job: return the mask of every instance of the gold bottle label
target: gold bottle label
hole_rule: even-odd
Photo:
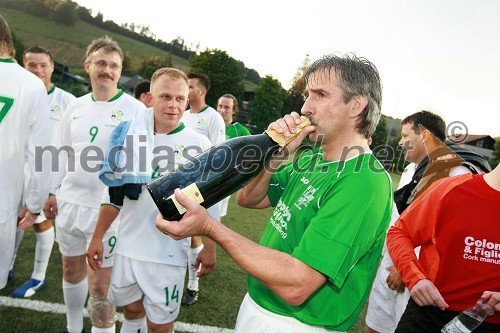
[[[199,189],[196,184],[197,183],[193,183],[188,186],[180,190],[192,200],[199,204],[200,204],[205,201]],[[172,200],[180,214],[184,214],[187,210],[186,208],[175,199],[175,194],[173,194],[167,199],[172,199]]]

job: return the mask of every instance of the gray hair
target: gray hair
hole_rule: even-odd
[[[319,72],[324,76],[329,76],[333,70],[345,95],[343,97],[344,103],[348,103],[353,96],[363,96],[367,98],[368,102],[366,107],[358,117],[356,124],[356,130],[366,138],[369,138],[374,132],[380,119],[381,114],[382,88],[380,77],[377,68],[369,61],[365,58],[357,56],[353,54],[347,54],[343,56],[331,55],[327,55],[317,60],[309,66],[304,75],[305,84],[307,85],[314,75]]]

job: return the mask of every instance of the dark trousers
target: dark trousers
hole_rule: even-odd
[[[425,306],[421,307],[416,304],[411,297],[395,331],[395,333],[440,333],[442,327],[454,318],[459,312],[444,310],[444,311],[434,306]],[[474,330],[474,333],[500,333],[500,325],[496,325],[483,322],[478,328]]]

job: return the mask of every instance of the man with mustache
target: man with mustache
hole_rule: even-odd
[[[123,53],[119,45],[108,36],[93,40],[87,49],[84,67],[90,78],[92,92],[77,99],[69,105],[63,116],[61,127],[61,145],[71,147],[68,162],[61,161],[61,170],[68,170],[62,173],[62,179],[57,199],[51,195],[52,204],[46,206],[47,210],[57,206],[58,210],[56,221],[56,236],[62,256],[63,272],[63,288],[64,300],[67,307],[67,332],[80,333],[83,328],[83,309],[89,292],[88,310],[93,326],[100,332],[115,332],[115,312],[113,306],[107,301],[107,294],[114,257],[114,249],[116,242],[116,227],[111,227],[103,238],[105,252],[102,267],[99,271],[87,270],[86,251],[96,225],[103,192],[105,186],[98,178],[99,169],[113,129],[122,121],[131,120],[136,113],[144,110],[144,105],[118,88],[117,84],[121,73]]]

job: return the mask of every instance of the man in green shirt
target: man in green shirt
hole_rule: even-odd
[[[217,110],[223,118],[225,123],[226,139],[231,139],[237,137],[251,135],[250,131],[243,125],[236,121],[238,110],[238,101],[233,95],[229,94],[225,94],[220,97],[217,103]]]
[[[225,125],[226,140],[242,136],[246,136],[251,135],[250,131],[240,123],[236,121],[238,110],[238,103],[237,98],[230,94],[225,94],[220,97],[217,103],[217,110],[221,115],[224,120],[226,127]],[[220,201],[221,209],[221,218],[227,215],[227,211],[229,203],[230,197],[229,196]]]
[[[204,209],[176,189],[176,198],[189,210],[179,223],[168,222],[159,216],[156,223],[160,230],[177,239],[201,233],[213,239],[249,274],[248,292],[240,307],[235,332],[271,332],[276,333],[299,332],[344,332],[352,327],[364,305],[379,263],[392,208],[392,188],[390,178],[369,149],[368,140],[373,133],[380,118],[381,86],[378,70],[367,60],[351,54],[344,56],[328,55],[314,62],[305,73],[306,97],[301,113],[310,119],[312,125],[306,126],[284,149],[282,154],[274,156],[260,174],[238,193],[238,204],[251,208],[276,207],[258,245],[211,218]],[[293,112],[267,126],[288,138],[296,133],[300,120],[299,114]],[[301,155],[295,162],[274,172],[285,158],[297,149],[306,136],[319,146]]]

